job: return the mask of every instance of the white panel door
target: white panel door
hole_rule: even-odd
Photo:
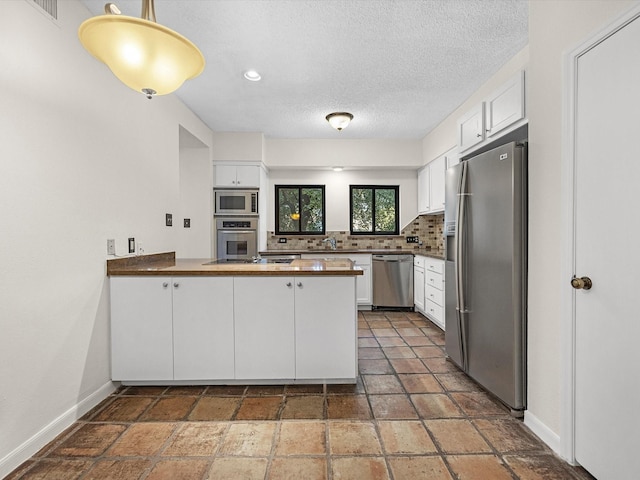
[[[236,186],[241,187],[251,187],[260,188],[260,167],[256,166],[238,166],[236,176]]]
[[[444,212],[445,202],[445,182],[446,160],[446,156],[442,156],[432,161],[429,165],[430,185],[429,195],[430,193],[430,212]]]
[[[173,334],[174,356],[174,379],[179,380],[225,380],[234,378],[234,342],[233,277],[175,277],[172,284],[173,294]]]
[[[173,380],[172,305],[171,278],[151,276],[145,277],[135,277],[110,277],[111,314],[111,347],[112,379],[118,381]]]
[[[421,214],[428,213],[430,209],[430,171],[427,165],[418,172],[418,213]]]
[[[293,379],[295,375],[294,298],[294,277],[234,277],[235,347],[235,379]],[[324,297],[325,303],[328,297]]]
[[[575,290],[575,346],[576,350],[575,393],[575,453],[577,461],[599,480],[624,480],[637,479],[640,471],[640,418],[637,413],[640,402],[640,361],[637,347],[640,336],[640,315],[637,307],[638,283],[636,278],[640,261],[637,244],[640,233],[637,192],[640,181],[640,145],[637,140],[640,123],[637,116],[640,111],[640,62],[637,55],[640,42],[640,19],[636,19],[578,58],[577,75],[575,169],[575,276],[591,278],[593,285],[590,290]]]
[[[482,102],[465,114],[457,123],[458,135],[458,144],[460,152],[463,152],[483,141],[485,137],[484,126],[484,102]]]
[[[295,282],[295,326],[296,348],[296,379],[302,379],[355,379],[357,374],[357,321],[355,276],[343,277],[296,277]]]

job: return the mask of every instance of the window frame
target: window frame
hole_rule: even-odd
[[[349,185],[349,222],[350,235],[355,236],[395,236],[400,235],[400,230],[399,226],[400,220],[400,206],[399,185]],[[369,232],[353,232],[353,189],[372,189],[372,225],[373,231]],[[389,231],[375,232],[375,190],[394,190],[394,197],[396,208],[395,216],[394,231]]]
[[[274,185],[275,207],[275,225],[274,234],[278,236],[295,236],[304,235],[309,236],[311,235],[322,236],[326,235],[326,204],[325,185],[287,184],[279,184]],[[299,231],[301,230],[284,232],[280,231],[280,207],[279,192],[280,188],[289,189],[298,189],[298,198],[302,199],[302,189],[320,189],[322,196],[322,231],[307,232]],[[299,212],[303,211],[299,203]]]

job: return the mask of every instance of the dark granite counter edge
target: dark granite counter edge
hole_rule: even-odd
[[[410,254],[417,255],[444,260],[444,252],[438,252],[438,253],[425,250],[409,250],[387,249],[341,249],[333,250],[328,249],[324,250],[266,250],[258,252],[262,256],[295,255],[307,254],[320,255],[325,255],[329,257],[332,255],[360,254],[385,255],[403,255]]]

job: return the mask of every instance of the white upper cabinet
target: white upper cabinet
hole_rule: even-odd
[[[443,212],[445,204],[445,182],[446,158],[444,155],[437,158],[429,164],[430,176],[430,188],[429,192],[430,196],[430,212]]]
[[[458,137],[458,144],[461,152],[465,151],[478,144],[484,140],[484,102],[477,105],[461,118],[457,121]]]
[[[418,213],[421,214],[429,213],[430,209],[430,198],[429,194],[430,186],[430,176],[429,167],[428,165],[421,169],[418,173]]]
[[[260,167],[253,165],[215,165],[215,187],[245,187],[260,188]]]
[[[485,128],[487,137],[492,137],[507,127],[524,118],[525,114],[524,91],[524,71],[520,71],[512,79],[497,90],[486,100],[485,111]]]
[[[526,122],[525,99],[525,71],[520,71],[477,105],[460,118],[457,123],[458,144],[460,153],[467,152],[474,147],[490,143],[501,135],[517,128]]]

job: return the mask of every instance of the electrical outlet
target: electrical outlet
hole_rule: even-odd
[[[115,247],[115,239],[108,239],[107,242],[107,254],[110,255],[114,255],[116,254]]]
[[[128,253],[133,254],[131,253],[135,253],[135,238],[131,237],[129,238],[128,239]]]
[[[138,242],[137,247],[137,254],[139,255],[143,255],[144,253],[144,248],[142,243],[140,242]]]
[[[171,227],[172,225],[172,214],[168,213],[166,215],[166,226]]]
[[[184,221],[184,228],[190,228],[190,220],[189,218],[185,218]]]
[[[283,243],[281,244],[287,243],[287,238],[278,238],[278,243]]]
[[[406,238],[406,242],[409,243],[419,243],[419,237],[417,236],[407,236]]]

